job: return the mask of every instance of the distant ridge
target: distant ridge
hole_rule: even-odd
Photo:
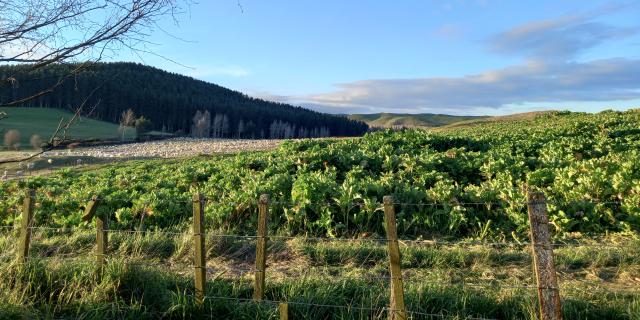
[[[559,111],[536,111],[532,112],[517,113],[508,115],[498,116],[492,116],[455,122],[448,125],[442,127],[443,129],[454,128],[468,127],[483,124],[493,123],[498,122],[513,121],[528,120],[532,120],[539,116],[550,113]]]
[[[352,114],[347,117],[351,119],[366,122],[370,127],[385,128],[402,127],[406,128],[427,127],[441,127],[463,121],[478,120],[488,118],[487,116],[459,116],[440,114],[427,113],[415,114],[393,113],[375,113],[371,114]]]

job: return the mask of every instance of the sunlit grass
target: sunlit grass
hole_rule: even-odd
[[[29,263],[22,265],[15,260],[17,232],[4,232],[0,239],[0,248],[4,254],[0,267],[0,317],[111,319],[197,318],[201,314],[210,319],[277,319],[276,301],[289,301],[292,319],[387,319],[385,308],[389,303],[389,279],[386,243],[368,239],[356,241],[333,241],[297,238],[275,238],[270,242],[265,303],[252,303],[252,269],[255,256],[255,239],[250,237],[223,237],[212,233],[207,236],[208,297],[202,311],[195,307],[193,298],[192,237],[190,233],[152,232],[112,232],[109,236],[110,245],[108,263],[101,274],[97,272],[93,250],[95,230],[68,232],[34,230]],[[537,308],[537,299],[528,246],[489,246],[462,244],[445,245],[413,243],[401,246],[406,308],[416,312],[412,319],[463,319],[469,317],[504,319],[534,319]],[[562,247],[555,250],[565,319],[636,319],[640,311],[640,247],[634,239],[612,247]]]

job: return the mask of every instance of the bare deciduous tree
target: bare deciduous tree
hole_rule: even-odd
[[[20,133],[18,130],[12,129],[6,132],[4,136],[4,144],[7,149],[12,148],[18,149],[21,137]]]
[[[38,150],[42,148],[43,141],[41,137],[39,135],[35,134],[31,136],[30,141],[31,146],[36,150]]]
[[[145,44],[146,31],[154,26],[158,18],[167,15],[174,15],[177,11],[177,0],[0,0],[0,63],[29,64],[34,71],[51,64],[71,62],[75,60],[84,61],[95,61],[100,59],[105,52],[114,51],[124,47],[139,51],[147,51],[140,46]],[[64,75],[55,85],[33,95],[8,102],[6,105],[16,105],[50,92],[68,77]],[[1,85],[16,85],[17,79],[9,75],[0,80]],[[72,71],[68,78],[81,71],[85,63]]]
[[[199,138],[206,138],[210,137],[211,133],[211,117],[210,113],[207,109],[203,112],[198,110],[195,115],[193,119],[192,136]]]
[[[213,120],[212,129],[212,134],[214,138],[220,138],[222,134],[223,121],[224,115],[220,114],[216,114]]]
[[[242,138],[245,131],[245,125],[244,120],[240,119],[238,123],[237,132],[237,138],[241,139]]]
[[[222,118],[220,132],[220,138],[224,138],[227,137],[228,134],[230,129],[230,124],[228,116],[226,114],[222,116]]]
[[[135,124],[136,118],[135,114],[132,109],[128,109],[128,110],[122,112],[120,119],[120,123],[119,130],[121,133],[121,140],[125,140],[125,134],[128,127],[132,127]]]
[[[101,60],[105,54],[113,53],[124,48],[132,49],[136,54],[152,52],[145,47],[148,43],[145,39],[161,17],[168,16],[175,17],[179,10],[178,3],[187,3],[191,0],[0,0],[0,63],[25,64],[29,71],[26,76],[35,76],[40,69],[52,64],[61,64],[77,62],[68,74],[61,75],[54,84],[42,90],[26,96],[3,102],[1,106],[16,106],[49,93],[84,70],[94,62]],[[41,152],[47,151],[57,141],[66,139],[66,132],[83,111],[83,106],[75,107],[76,115],[67,121],[62,121]],[[0,86],[19,86],[19,80],[14,74],[0,75]],[[25,159],[2,160],[0,163],[24,161],[38,154]],[[6,113],[0,113],[0,120],[11,115]],[[59,133],[64,133],[64,137],[58,137]]]

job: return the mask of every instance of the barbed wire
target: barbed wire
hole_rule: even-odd
[[[637,249],[638,247],[634,245],[627,245],[603,243],[591,243],[569,242],[558,242],[546,244],[526,242],[497,242],[475,241],[468,241],[462,240],[456,241],[434,240],[410,239],[398,239],[398,243],[415,243],[433,245],[456,246],[481,246],[512,247],[521,247],[534,246],[545,247],[549,246],[554,247],[587,247],[610,248],[622,248]]]
[[[335,237],[337,238],[319,237],[295,236],[284,236],[274,235],[272,236],[270,235],[266,237],[273,240],[295,240],[305,242],[310,242],[314,241],[321,242],[388,242],[389,240],[385,238],[343,238]]]
[[[408,283],[424,285],[431,285],[445,287],[468,287],[501,289],[521,289],[532,290],[536,289],[551,290],[555,290],[558,288],[548,287],[541,287],[533,284],[525,285],[505,284],[491,280],[487,280],[487,283],[469,282],[464,281],[456,282],[434,281],[425,280],[421,275],[403,275],[402,277],[380,276],[370,276],[366,275],[362,276],[322,274],[313,273],[313,277],[327,278],[329,279],[345,281],[361,280],[370,281],[383,280],[388,282],[394,279],[398,279]],[[306,274],[312,271],[321,270],[322,268],[306,267],[299,276],[306,277]],[[287,276],[292,277],[298,276],[295,274],[287,273]],[[271,270],[275,268],[268,267],[267,270]],[[255,269],[251,269],[251,272],[255,272]],[[276,271],[281,271],[283,270],[276,269]],[[290,269],[286,269],[286,271],[291,271]]]
[[[396,206],[469,206],[473,206],[516,205],[532,205],[545,204],[564,205],[591,204],[624,204],[624,202],[618,200],[612,201],[590,200],[554,200],[546,199],[544,202],[540,201],[510,201],[506,200],[500,201],[477,201],[473,202],[463,201],[443,201],[421,202],[401,202],[395,201],[389,204]],[[373,206],[379,207],[385,205],[385,203],[376,201],[367,203],[365,202],[341,202],[331,201],[311,202],[303,201],[299,202],[295,201],[272,201],[267,204],[274,206],[281,205],[295,207],[314,205],[341,206],[352,206],[356,207]],[[257,205],[260,203],[256,201],[252,201],[249,203]],[[213,202],[216,203],[225,203],[223,202]]]
[[[608,243],[556,242],[547,244],[526,242],[505,242],[471,241],[464,240],[450,241],[434,239],[409,239],[367,238],[357,238],[290,236],[273,235],[268,235],[264,237],[270,240],[291,240],[303,242],[327,242],[360,243],[364,242],[373,243],[386,243],[390,241],[396,241],[408,248],[417,248],[435,246],[449,246],[453,247],[464,246],[510,247],[525,247],[532,246],[562,248],[565,247],[577,248],[581,247],[602,248],[633,249],[640,249],[635,245]],[[199,235],[186,231],[140,230],[112,229],[105,229],[104,232],[116,233],[148,235],[189,236]],[[37,226],[29,226],[28,229],[58,232],[67,232],[71,233],[80,232],[95,232],[96,228],[82,227],[59,227]],[[253,240],[261,237],[256,235],[225,234],[205,232],[201,235],[212,238],[231,238],[245,240]],[[0,226],[0,230],[20,230],[22,226]]]
[[[57,227],[37,226],[30,226],[32,227],[28,227],[28,229],[33,230],[40,230],[58,232],[67,232],[71,233],[80,232],[86,232],[91,231],[95,232],[96,228],[71,227]]]
[[[567,287],[561,286],[560,288],[550,287],[543,287],[532,285],[516,285],[492,283],[445,282],[439,281],[424,281],[420,279],[419,284],[428,285],[433,285],[447,287],[465,287],[492,288],[501,290],[505,289],[548,290],[564,290],[577,291],[585,293],[589,293],[588,291],[571,286]],[[377,312],[397,312],[400,310],[395,310],[388,307],[367,307],[347,305],[340,305],[295,301],[288,301],[289,305],[296,305],[309,307],[330,308],[336,308],[343,309],[348,311],[353,310]],[[49,260],[66,262],[73,261],[79,261],[85,263],[93,263],[92,259],[96,255],[76,256],[64,256],[64,254],[58,254],[44,257],[38,256],[30,256],[25,259],[28,261],[40,261]],[[167,263],[152,263],[148,261],[121,261],[126,265],[138,265],[160,267],[167,267]],[[405,312],[410,315],[418,315],[431,317],[448,318],[453,316],[451,315],[430,313],[408,310]],[[222,299],[226,301],[251,302],[256,302],[252,299],[216,296],[205,296],[205,299]],[[256,272],[254,268],[245,269],[237,268],[232,268],[218,271],[224,273],[231,271]],[[282,302],[273,300],[262,300],[261,303],[271,303],[276,304]],[[489,319],[487,318],[480,318],[467,315],[466,319]],[[107,263],[120,261],[107,258]],[[378,277],[389,281],[392,277]],[[403,280],[408,280],[414,277],[402,277]],[[582,281],[594,286],[598,285],[586,281]],[[619,292],[628,292],[621,289]],[[0,260],[5,257],[3,255]]]
[[[49,261],[71,262],[95,263],[95,255],[87,256],[60,256],[56,255],[48,256],[35,256],[31,255],[24,258],[25,260],[30,261]]]
[[[544,287],[533,285],[520,285],[504,284],[493,281],[489,283],[452,282],[434,281],[426,281],[417,276],[405,276],[398,278],[406,282],[424,285],[431,285],[443,287],[467,287],[488,289],[488,288],[501,290],[505,289],[546,290],[567,290],[588,293],[587,291],[572,286],[556,288],[552,287]],[[188,268],[192,267],[191,263],[178,263],[174,261],[167,261],[163,262],[159,261],[139,260],[124,260],[108,255],[105,260],[106,263],[121,262],[126,265],[139,265],[147,267],[155,267],[162,268],[180,266],[184,268]],[[97,254],[93,253],[87,253],[83,257],[72,253],[57,253],[47,256],[28,256],[24,259],[31,261],[44,261],[48,260],[65,262],[74,261],[90,262],[93,263]],[[258,269],[252,268],[227,267],[218,269],[212,268],[211,272],[219,274],[223,274],[231,272],[239,273],[241,275],[249,273],[255,273]],[[328,277],[332,279],[351,280],[384,280],[391,281],[393,278],[389,276],[361,276],[357,277],[347,276],[337,276],[333,275]],[[571,281],[577,281],[593,287],[601,287],[604,283],[596,283],[579,279],[571,278],[573,279],[562,279],[562,282]],[[640,290],[640,286],[636,287],[630,286],[623,286],[621,289],[618,285],[617,292],[628,292],[628,290]],[[17,259],[17,255],[1,255],[0,260],[12,260]],[[605,284],[607,290],[613,290],[612,284]],[[322,277],[322,275],[314,274],[314,277]]]
[[[558,288],[552,287],[544,287],[531,284],[527,285],[523,285],[505,284],[490,280],[486,283],[470,282],[463,281],[457,282],[431,281],[426,281],[419,275],[407,275],[397,278],[406,282],[424,285],[432,285],[444,287],[467,287],[501,289],[552,290],[565,290],[576,291],[587,293],[587,291],[571,286],[566,287],[562,285]],[[182,266],[186,268],[192,267],[192,263],[181,263],[174,261],[166,261],[132,260],[120,259],[116,256],[108,255],[105,260],[107,263],[116,262],[121,262],[126,265],[141,265],[151,267],[155,267]],[[93,252],[88,252],[83,256],[73,253],[57,253],[46,256],[27,256],[26,260],[81,261],[93,262],[97,254]],[[611,283],[589,281],[575,278],[565,279],[560,278],[561,284],[567,282],[576,281],[594,287],[606,286],[608,290],[612,290],[614,286],[619,288],[618,292],[628,292],[628,290],[640,290],[640,286],[623,286]],[[394,278],[390,276],[366,276],[324,275],[331,279],[354,280],[384,280],[389,281]],[[220,274],[234,272],[242,274],[258,272],[257,268],[224,267],[226,268],[210,268],[212,272]],[[17,257],[16,255],[1,255],[0,259],[10,258],[13,259]],[[304,271],[309,272],[314,267],[307,267]],[[314,277],[322,277],[323,275],[313,273]],[[289,273],[288,276],[296,276]],[[268,267],[268,270],[275,268]],[[306,273],[300,275],[304,277]]]
[[[635,286],[627,286],[610,282],[602,281],[602,279],[598,279],[601,281],[592,280],[590,281],[573,277],[574,278],[569,278],[563,277],[566,275],[561,272],[558,272],[559,278],[562,282],[569,282],[574,281],[590,286],[599,286],[606,285],[610,291],[612,287],[619,287],[616,289],[623,289],[619,291],[624,291],[624,289],[630,290],[640,290],[640,282]],[[574,289],[574,287],[568,287],[569,290]]]
[[[460,201],[419,202],[392,202],[394,206],[434,207],[443,206],[519,206],[537,204],[542,202],[520,201],[505,201],[468,202]],[[528,242],[495,242],[473,241],[454,241],[411,239],[397,239],[401,243],[457,246],[465,245],[494,246],[511,246],[518,247],[536,245]],[[422,284],[444,286],[478,287],[487,288],[524,289],[579,290],[573,287],[563,288],[547,288],[530,285],[511,285],[507,284],[428,281],[421,281]],[[385,203],[377,202],[340,202],[334,201],[316,202],[275,200],[267,204],[271,207],[285,206],[298,207],[310,205],[314,206],[327,206],[382,207]],[[302,241],[377,242],[388,242],[390,239],[366,238],[353,239],[345,238],[303,237],[289,236],[267,236],[273,240],[282,239],[289,240],[293,239]],[[549,205],[616,205],[629,204],[624,201],[605,201],[596,199],[575,201],[552,199],[548,199],[545,203]],[[295,305],[370,311],[385,311],[392,312],[399,311],[384,307],[371,307],[349,306],[292,301],[288,304]],[[592,243],[552,243],[548,246],[559,247],[638,248],[635,246],[614,244]],[[110,229],[106,232],[130,234],[158,234],[186,236],[197,236],[188,232],[179,232],[151,230],[130,230]],[[71,257],[72,254],[56,253],[55,255],[44,257],[27,257],[28,260],[41,260],[52,259],[64,261],[90,260],[96,256],[92,255],[81,257]],[[204,196],[205,204],[244,205],[258,206],[260,201],[254,200],[237,202],[227,201],[210,196]],[[66,232],[83,232],[96,230],[88,228],[70,228],[38,227],[28,226],[32,230],[54,230]],[[259,238],[253,235],[240,235],[204,233],[207,237],[234,238],[249,240]],[[98,200],[105,201],[138,202],[153,201],[153,199],[142,201],[125,196],[120,197],[106,196]],[[214,299],[235,300],[241,302],[257,302],[252,299],[227,297],[205,296],[206,299]],[[456,316],[452,315],[425,313],[406,310],[408,314],[420,315],[443,318]],[[193,205],[193,199],[178,199],[166,197],[162,199],[177,203]],[[230,268],[219,272],[239,271],[244,272],[255,272],[256,268]],[[65,201],[89,202],[93,198],[72,198],[64,197]],[[124,261],[124,263],[150,266],[154,264],[143,261]],[[52,196],[38,196],[35,200],[53,200]],[[276,304],[281,301],[269,300],[263,300],[259,303],[271,303]],[[576,279],[570,281],[580,281],[595,286],[599,285],[592,282]],[[2,226],[0,228],[19,230],[17,226]],[[402,276],[402,280],[409,281],[416,278]],[[392,280],[390,276],[383,276],[376,279]],[[466,317],[466,319],[489,320],[486,318]],[[2,201],[16,199],[0,197]],[[167,264],[158,263],[159,267]],[[466,196],[461,193],[460,197]]]
[[[397,313],[403,310],[393,309],[387,306],[375,307],[369,307],[346,305],[326,304],[306,302],[296,301],[280,301],[265,299],[258,300],[247,298],[231,297],[219,296],[205,295],[203,299],[213,299],[217,300],[234,301],[240,303],[244,302],[245,303],[269,304],[276,305],[283,302],[292,305],[296,306],[317,307],[363,311],[378,312],[393,312]],[[406,310],[404,312],[408,314],[442,318],[460,317],[456,315],[450,315],[430,313],[416,311]],[[467,316],[463,319],[476,320],[496,320],[498,319],[471,317],[473,316]]]
[[[396,206],[434,207],[443,206],[449,207],[466,206],[521,206],[542,204],[553,205],[595,205],[599,204],[612,205],[618,205],[629,204],[623,200],[605,200],[593,199],[573,200],[547,199],[543,202],[539,201],[502,200],[472,201],[444,200],[440,201],[407,202],[395,201],[390,204]],[[359,207],[383,207],[385,202],[375,201],[371,202],[361,201],[340,202],[335,200],[317,201],[274,200],[267,203],[268,206],[279,208],[286,206],[293,208],[308,206],[335,206],[340,207],[344,206]],[[245,205],[258,206],[261,202],[257,199],[242,201],[232,201],[220,199],[216,196],[211,196],[203,195],[202,200],[208,204],[230,205],[234,206]],[[154,197],[158,197],[162,200],[187,204],[192,204],[194,200],[192,195],[176,195],[168,197],[165,195],[159,195],[152,193],[136,195],[141,196],[148,195]],[[46,195],[38,194],[35,200],[52,200],[56,196],[61,196],[64,201],[87,202],[94,200],[94,196],[79,197],[70,197],[67,195]],[[96,196],[98,200],[108,202],[116,201],[125,202],[139,202],[142,200],[129,196]],[[25,194],[17,194],[11,197],[5,195],[0,196],[0,200],[4,201],[22,199]],[[153,201],[156,199],[145,199],[141,202],[148,201]],[[466,195],[459,195],[458,196],[463,197]]]

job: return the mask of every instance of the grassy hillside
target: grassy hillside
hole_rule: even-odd
[[[486,118],[482,116],[458,116],[439,114],[423,113],[425,114],[408,114],[386,113],[376,113],[372,114],[353,114],[348,116],[350,119],[362,121],[373,127],[384,128],[399,127],[397,126],[410,128],[419,127],[439,127],[462,121],[476,120]]]
[[[533,120],[540,116],[551,113],[558,112],[556,111],[537,111],[539,112],[534,112],[518,113],[509,115],[497,116],[484,117],[480,117],[476,119],[469,119],[461,121],[451,123],[442,127],[444,129],[458,128],[471,127],[482,124],[494,124],[502,122],[508,122],[524,120]]]
[[[73,115],[71,112],[47,108],[10,108],[0,108],[0,112],[6,112],[9,117],[0,121],[0,129],[3,135],[7,130],[14,129],[18,130],[21,135],[21,141],[22,147],[30,147],[29,142],[31,136],[35,134],[40,135],[43,140],[49,139],[53,132],[57,127],[61,118],[70,119]],[[81,117],[73,126],[69,133],[69,138],[87,139],[94,138],[102,139],[119,137],[118,126],[117,124]],[[127,137],[130,138],[134,136],[133,130],[128,130]]]

